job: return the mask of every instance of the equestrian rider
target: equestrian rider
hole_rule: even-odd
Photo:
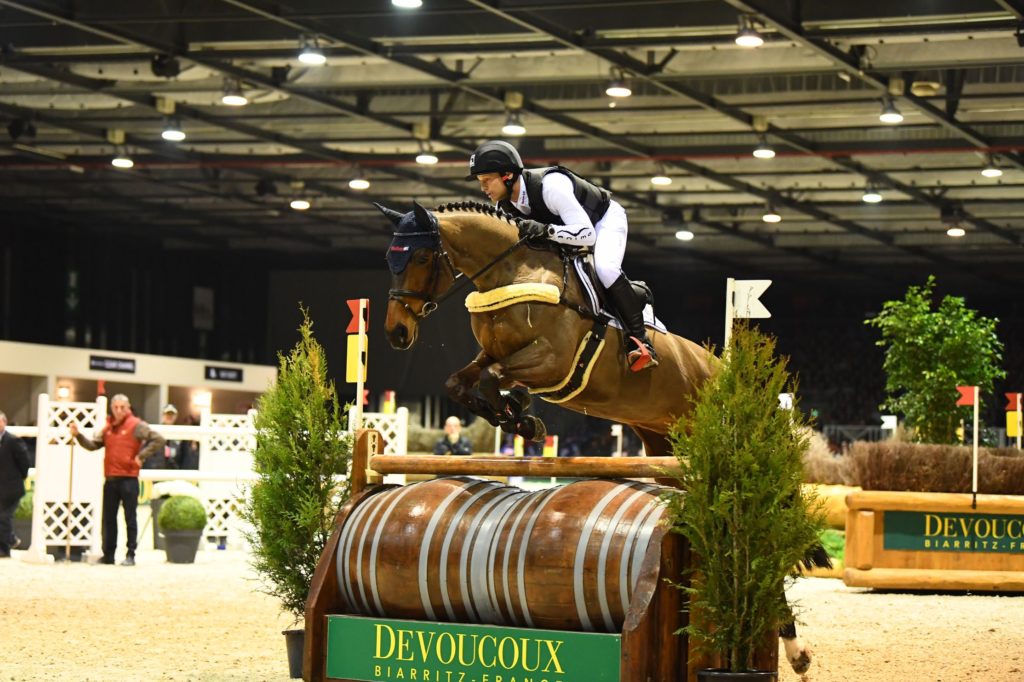
[[[532,239],[545,239],[575,247],[593,247],[597,275],[628,332],[627,362],[633,372],[658,366],[657,356],[645,328],[643,317],[644,302],[635,291],[621,269],[628,229],[626,212],[620,204],[612,199],[608,190],[598,187],[561,166],[525,170],[519,152],[508,142],[493,140],[478,146],[470,160],[470,170],[466,180],[478,179],[482,191],[500,208],[513,215],[523,217],[519,224],[520,235]]]

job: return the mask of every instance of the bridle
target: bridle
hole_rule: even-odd
[[[437,219],[431,214],[432,222],[430,231],[408,232],[393,232],[394,238],[431,236],[434,242],[432,271],[426,289],[419,291],[404,289],[389,289],[388,298],[399,303],[415,318],[424,319],[437,309],[440,304],[450,296],[466,281],[473,282],[499,262],[505,258],[527,240],[524,236],[473,275],[466,275],[457,269],[442,242]],[[439,275],[442,257],[453,279],[453,285],[444,293],[435,299],[434,292]],[[424,301],[419,312],[414,311],[404,298],[416,298]]]

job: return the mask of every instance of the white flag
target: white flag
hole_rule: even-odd
[[[772,280],[735,280],[734,309],[734,318],[770,318],[771,314],[761,302],[759,298],[771,284]]]

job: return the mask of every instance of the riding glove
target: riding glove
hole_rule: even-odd
[[[532,219],[523,219],[518,222],[518,227],[520,238],[525,238],[529,240],[537,240],[549,237],[551,233],[551,229],[549,226]]]

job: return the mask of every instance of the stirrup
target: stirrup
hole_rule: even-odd
[[[632,372],[639,372],[645,369],[652,369],[658,366],[659,362],[651,346],[634,336],[630,336],[631,341],[635,344],[635,348],[627,353],[627,363]]]

